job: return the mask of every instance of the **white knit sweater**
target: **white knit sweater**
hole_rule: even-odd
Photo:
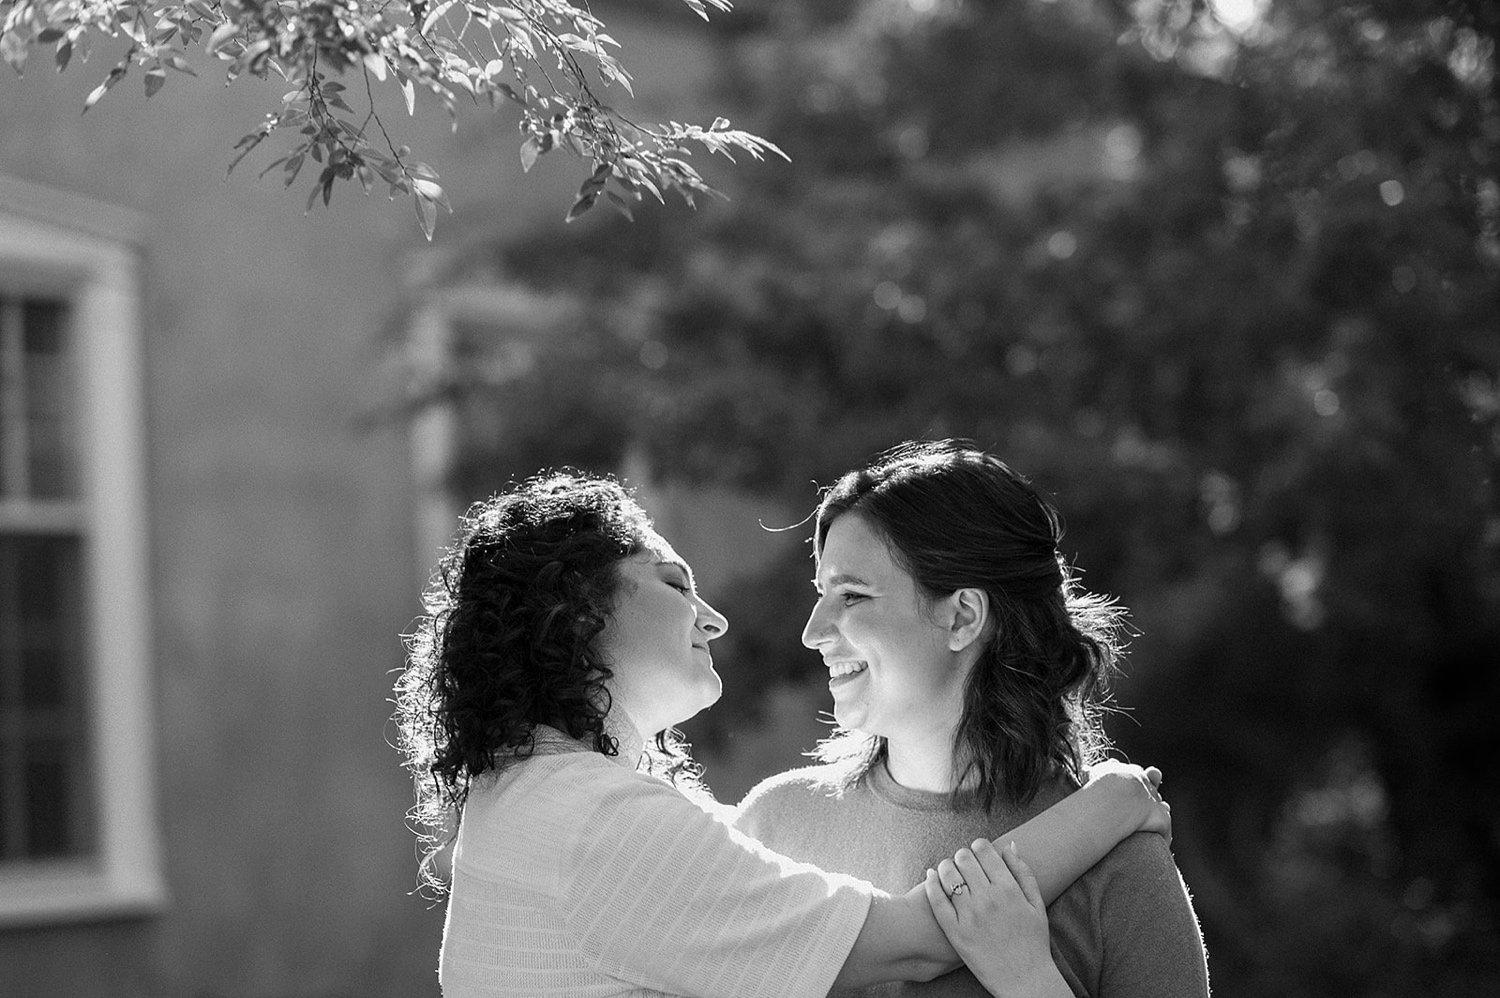
[[[828,873],[779,855],[716,820],[697,804],[658,779],[632,771],[630,759],[606,757],[551,729],[541,729],[535,755],[471,790],[459,829],[440,965],[444,998],[520,998],[678,995],[693,998],[823,998],[849,953],[866,917],[873,889],[866,881]]]

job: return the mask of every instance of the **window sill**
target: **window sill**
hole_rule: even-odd
[[[0,866],[0,930],[96,920],[150,916],[163,913],[168,906],[165,885],[155,876],[106,871],[87,861],[46,863],[36,862]]]

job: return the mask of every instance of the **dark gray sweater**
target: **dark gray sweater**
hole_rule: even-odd
[[[1002,802],[987,814],[973,801],[954,809],[950,795],[914,790],[896,784],[880,762],[856,786],[837,797],[829,767],[812,767],[787,772],[762,782],[744,798],[736,826],[778,852],[832,871],[858,876],[895,895],[921,882],[927,869],[980,836],[996,838],[1072,792],[1069,784],[1051,783],[1024,809]],[[1139,832],[1126,839],[1067,890],[1048,908],[1054,959],[1076,996],[1091,998],[1205,998],[1209,992],[1204,946],[1188,892],[1163,838]],[[983,998],[989,994],[968,970],[962,968],[927,984],[895,984],[833,994],[866,998],[904,996]]]

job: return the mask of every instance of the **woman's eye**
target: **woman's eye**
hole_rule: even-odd
[[[842,593],[840,597],[845,606],[849,606],[867,598],[865,594],[849,592]]]
[[[692,592],[691,587],[685,584],[676,582],[668,581],[668,585],[672,588],[675,589],[684,595],[688,595]]]

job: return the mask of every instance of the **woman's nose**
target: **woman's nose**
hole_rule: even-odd
[[[698,601],[698,610],[697,625],[708,637],[710,641],[723,636],[727,632],[729,624],[727,618],[699,596]]]
[[[810,649],[816,650],[829,638],[829,630],[822,614],[823,602],[821,596],[814,606],[804,627],[801,637],[803,645]]]

